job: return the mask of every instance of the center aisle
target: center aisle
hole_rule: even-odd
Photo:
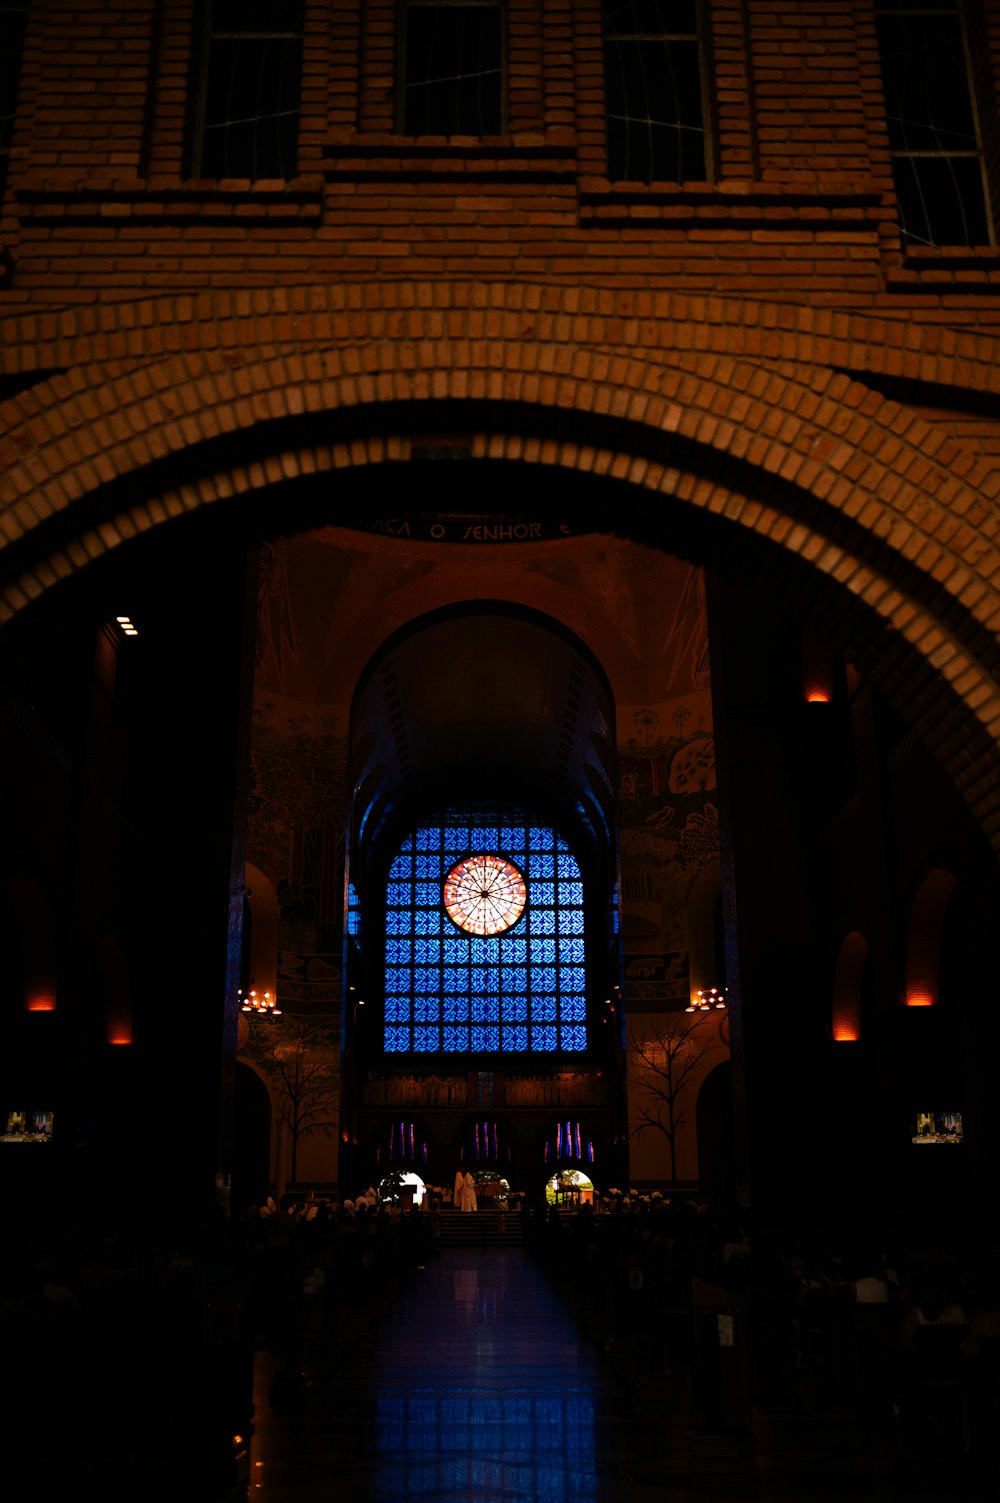
[[[273,1422],[259,1405],[249,1497],[262,1503],[311,1503],[334,1498],[340,1503],[378,1503],[410,1499],[456,1503],[622,1503],[663,1497],[663,1479],[647,1490],[622,1474],[622,1424],[628,1427],[628,1402],[533,1261],[519,1249],[446,1250],[421,1272],[374,1332],[369,1346],[338,1366],[311,1392],[306,1417]]]

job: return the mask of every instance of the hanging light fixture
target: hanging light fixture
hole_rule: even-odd
[[[689,1013],[709,1011],[715,1009],[726,1009],[726,988],[709,987],[698,990],[695,997],[685,1010]]]
[[[247,992],[240,988],[237,993],[241,1003],[241,1011],[254,1016],[273,1018],[282,1016],[281,1010],[277,1007],[275,998],[267,991],[260,993],[251,985]]]

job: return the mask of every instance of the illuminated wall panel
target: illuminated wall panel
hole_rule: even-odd
[[[421,827],[404,843],[391,866],[386,889],[383,1046],[387,1053],[579,1053],[587,1049],[583,884],[578,863],[561,836],[514,811],[466,809]],[[500,857],[505,871],[513,867],[524,882],[524,902],[515,920],[500,933],[474,933],[449,916],[444,901],[445,883],[460,861],[477,854]]]

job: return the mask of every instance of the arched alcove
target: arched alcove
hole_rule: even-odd
[[[868,960],[869,946],[863,935],[855,930],[845,936],[837,956],[834,975],[831,1016],[832,1036],[835,1042],[856,1042],[861,1038],[862,1018],[862,997],[865,969]]]
[[[954,873],[938,867],[927,873],[914,897],[908,920],[906,935],[905,1004],[909,1007],[931,1007],[938,1004],[941,955],[941,939],[947,909],[956,885]]]

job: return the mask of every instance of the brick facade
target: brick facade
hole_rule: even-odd
[[[711,0],[702,7],[709,120],[707,181],[645,184],[609,178],[600,4],[511,0],[505,7],[505,135],[495,138],[400,135],[397,4],[305,4],[297,175],[290,180],[191,178],[199,7],[187,0],[148,0],[97,9],[78,0],[31,0],[0,223],[0,622],[17,623],[55,590],[191,513],[297,515],[295,498],[326,476],[329,517],[356,506],[358,474],[409,460],[416,433],[459,435],[475,463],[514,460],[558,476],[618,482],[600,525],[620,536],[690,556],[813,624],[924,738],[995,848],[1000,845],[1000,589],[996,545],[1000,447],[1000,252],[995,245],[905,247],[900,235],[873,0],[830,6],[801,0]],[[1000,185],[1000,3],[969,3],[967,17],[986,177]]]

